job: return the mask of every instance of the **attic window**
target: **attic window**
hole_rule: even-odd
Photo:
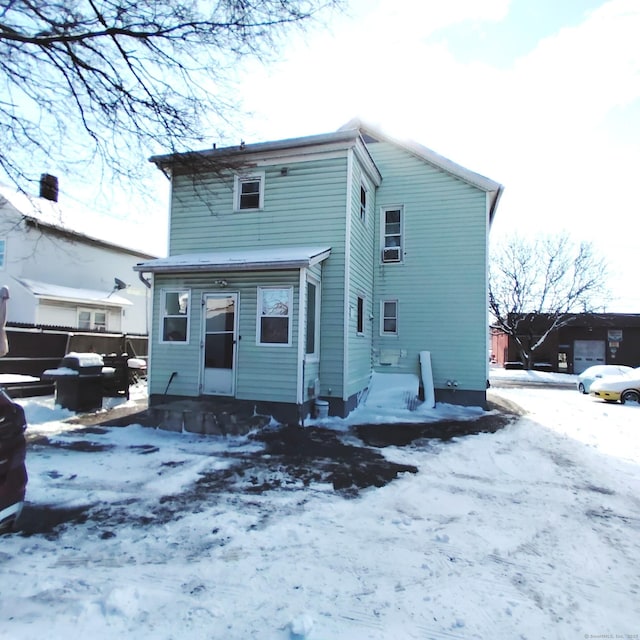
[[[236,176],[234,186],[234,210],[238,211],[243,210],[259,210],[263,208],[264,192],[264,172],[246,176]]]

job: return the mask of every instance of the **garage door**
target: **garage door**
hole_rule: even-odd
[[[601,365],[605,364],[605,341],[591,340],[576,340],[574,343],[574,366],[573,370],[575,374],[579,374],[591,366],[596,365]]]

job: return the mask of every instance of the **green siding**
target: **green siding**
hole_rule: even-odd
[[[368,385],[372,369],[372,351],[373,327],[370,318],[373,308],[374,264],[373,266],[375,229],[375,186],[364,174],[358,162],[354,160],[350,207],[351,224],[350,229],[350,267],[348,341],[347,357],[348,361],[348,379],[345,389],[345,399],[361,391]],[[362,336],[357,334],[357,300],[360,295],[364,298],[364,331]],[[360,187],[363,182],[368,187],[366,216],[363,222],[360,215]]]
[[[233,211],[233,176],[221,177],[211,173],[192,176],[176,175],[173,180],[170,238],[170,254],[208,252],[219,250],[281,246],[331,246],[331,255],[322,266],[321,336],[322,359],[313,371],[305,372],[304,399],[307,395],[307,387],[311,374],[321,379],[321,394],[342,397],[343,369],[343,334],[345,243],[345,216],[347,196],[347,151],[342,156],[302,162],[293,162],[255,168],[265,173],[264,209],[260,211]],[[264,380],[249,367],[247,371],[239,366],[237,397],[248,397],[254,389],[262,388]],[[278,387],[277,396],[286,395],[291,402],[289,384]],[[295,390],[297,371],[295,363],[288,370]],[[287,175],[281,175],[283,167],[287,167]],[[259,358],[262,354],[246,352]]]
[[[400,364],[392,370],[418,372],[418,355],[421,350],[431,351],[435,387],[445,388],[447,380],[456,380],[461,390],[485,391],[486,385],[486,337],[487,311],[486,288],[487,231],[486,194],[388,143],[370,144],[370,150],[384,177],[377,194],[375,279],[376,289],[374,354],[388,349],[400,355]],[[401,264],[381,264],[380,209],[388,205],[404,205],[404,258]],[[379,301],[383,299],[397,299],[399,310],[399,333],[397,337],[379,336],[380,314]]]
[[[447,380],[457,380],[459,390],[485,391],[487,362],[486,295],[487,225],[486,194],[393,144],[381,142],[368,147],[384,179],[379,187],[364,178],[369,188],[367,221],[360,220],[360,186],[364,172],[357,155],[349,150],[309,159],[254,166],[265,176],[264,207],[259,211],[233,211],[234,177],[203,173],[191,176],[177,174],[173,177],[170,255],[230,250],[294,246],[331,246],[331,257],[308,271],[321,278],[320,362],[306,359],[302,367],[298,331],[305,331],[305,317],[298,319],[300,272],[295,270],[155,277],[152,359],[150,393],[163,394],[172,371],[179,371],[168,393],[195,397],[200,391],[202,322],[200,301],[205,292],[216,292],[213,281],[222,277],[230,283],[224,291],[239,293],[239,332],[236,389],[236,398],[297,403],[300,382],[303,402],[309,399],[309,387],[319,377],[321,396],[348,399],[366,388],[372,369],[418,373],[418,353],[423,350],[431,351],[435,388],[445,388]],[[265,347],[256,345],[256,293],[259,285],[294,287],[293,341],[291,347]],[[184,285],[192,290],[192,314],[189,345],[161,344],[157,341],[160,289]],[[404,255],[402,264],[381,264],[380,208],[402,204]],[[380,300],[398,299],[399,336],[380,336]],[[365,297],[364,335],[357,335],[357,296]],[[381,353],[397,354],[397,365],[382,367]]]
[[[297,399],[297,374],[298,325],[296,321],[298,309],[299,270],[284,271],[246,272],[199,275],[192,275],[181,277],[156,275],[154,283],[154,310],[152,331],[153,349],[153,366],[149,381],[150,394],[163,394],[172,371],[178,371],[168,393],[194,397],[200,395],[201,350],[200,346],[203,332],[202,307],[201,302],[205,293],[239,293],[236,380],[236,397],[240,399],[273,401],[295,403]],[[258,286],[274,286],[293,287],[292,346],[266,346],[257,344],[256,329],[257,290]],[[160,304],[162,288],[186,287],[191,290],[191,302],[189,344],[159,342]],[[222,290],[212,282],[222,276],[228,282],[228,286]]]

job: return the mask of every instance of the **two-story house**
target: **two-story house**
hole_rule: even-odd
[[[10,294],[7,316],[8,324],[35,326],[52,326],[78,330],[136,334],[146,334],[148,330],[149,292],[133,271],[133,266],[142,260],[154,258],[150,254],[114,244],[70,228],[65,221],[66,215],[57,198],[57,178],[43,173],[39,196],[30,196],[0,184],[0,284],[8,286]]]
[[[156,156],[151,159],[172,181],[169,257],[140,263],[135,268],[153,279],[153,317],[150,346],[149,397],[151,406],[174,399],[219,396],[254,402],[257,411],[287,422],[298,422],[311,412],[314,399],[328,400],[330,415],[345,416],[358,405],[374,371],[419,373],[419,352],[430,351],[436,400],[485,406],[488,372],[487,297],[487,250],[489,226],[503,188],[499,184],[468,170],[419,145],[401,142],[354,121],[335,133],[191,153]]]

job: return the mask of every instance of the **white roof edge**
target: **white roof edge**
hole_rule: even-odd
[[[255,153],[263,153],[293,148],[325,145],[335,143],[354,143],[360,135],[359,131],[355,128],[351,130],[340,130],[328,133],[271,141],[192,151],[180,152],[152,156],[148,160],[160,166],[169,165],[182,158],[197,157],[203,158],[228,155],[249,155]]]
[[[283,248],[259,250],[252,249],[222,252],[217,252],[193,254],[181,254],[139,263],[132,268],[137,272],[170,273],[212,271],[220,272],[243,271],[278,270],[295,269],[312,266],[328,258],[332,247],[311,248],[307,247]]]
[[[373,137],[395,144],[401,147],[432,165],[462,180],[487,192],[498,192],[503,190],[503,185],[466,168],[443,156],[423,145],[411,140],[400,140],[386,134],[375,126],[371,126],[357,119],[352,119],[338,130],[341,131],[350,131],[357,129],[369,134]]]

